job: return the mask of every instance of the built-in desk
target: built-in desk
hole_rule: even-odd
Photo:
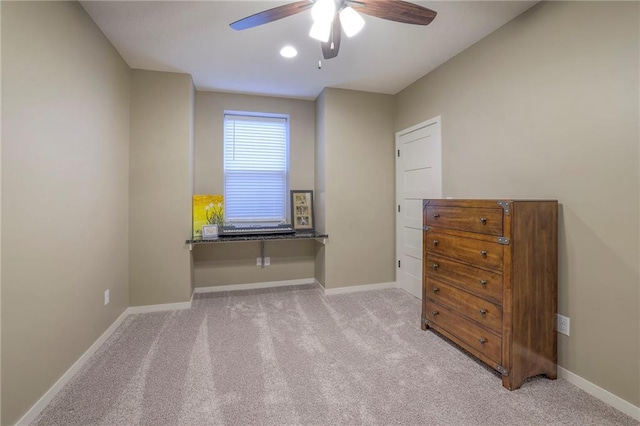
[[[201,237],[188,240],[185,241],[189,246],[190,250],[192,250],[194,246],[206,244],[219,244],[258,241],[260,244],[261,267],[264,267],[264,260],[265,254],[264,245],[265,241],[309,240],[315,240],[325,245],[328,235],[315,232],[298,232],[290,234],[279,234],[257,235],[244,235],[222,236],[211,238],[201,238]]]

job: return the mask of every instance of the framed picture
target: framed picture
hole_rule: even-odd
[[[291,219],[293,227],[296,231],[314,231],[313,200],[313,190],[290,190],[291,198]]]
[[[204,226],[215,225],[222,226],[224,223],[224,199],[223,195],[193,195],[192,200],[193,234],[193,238],[204,237],[202,230]]]
[[[202,228],[202,238],[205,239],[217,238],[218,236],[218,225],[213,224],[215,225],[203,225]]]

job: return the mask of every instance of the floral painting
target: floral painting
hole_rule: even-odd
[[[193,195],[193,237],[202,237],[202,225],[215,225],[222,226],[224,222],[224,199],[223,195]]]

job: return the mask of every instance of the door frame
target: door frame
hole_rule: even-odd
[[[395,265],[395,271],[396,287],[400,288],[407,291],[404,287],[400,285],[400,276],[404,271],[405,265],[401,265],[402,255],[402,247],[401,240],[403,222],[401,218],[402,213],[398,211],[398,207],[402,202],[400,196],[401,192],[399,186],[402,181],[401,169],[399,166],[399,155],[397,154],[400,149],[400,138],[405,135],[425,127],[436,125],[438,129],[439,150],[440,154],[439,163],[439,174],[438,176],[440,184],[439,190],[440,198],[443,198],[442,161],[442,122],[441,115],[437,116],[396,132],[395,137],[395,152],[394,152],[396,168],[395,185],[395,190],[396,194],[395,198],[396,220],[395,245],[396,252]]]

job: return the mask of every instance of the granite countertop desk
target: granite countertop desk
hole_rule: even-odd
[[[288,234],[275,234],[253,235],[244,235],[220,236],[213,238],[209,238],[205,239],[200,237],[186,240],[190,250],[192,250],[194,245],[212,244],[221,243],[232,243],[257,241],[260,242],[260,246],[261,268],[264,268],[265,249],[264,245],[265,241],[280,241],[303,240],[309,240],[313,239],[325,245],[328,235],[315,232],[305,231],[307,232],[299,232]]]
[[[293,240],[315,239],[324,244],[329,235],[316,232],[295,232],[297,233],[285,234],[274,234],[252,235],[244,235],[222,236],[204,239],[200,237],[186,240],[186,244],[193,245],[216,243],[249,242],[247,241],[264,241]]]

